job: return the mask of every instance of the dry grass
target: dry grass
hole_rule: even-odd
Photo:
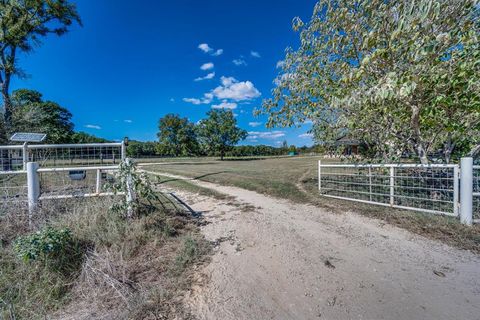
[[[189,288],[193,265],[203,263],[208,258],[209,244],[198,234],[198,221],[175,205],[174,200],[163,197],[161,203],[156,204],[160,209],[128,221],[107,209],[114,203],[115,198],[72,200],[43,205],[43,209],[36,215],[33,226],[29,227],[26,213],[12,210],[0,217],[0,232],[2,243],[0,250],[0,319],[39,318],[80,319],[162,319],[189,318],[188,311],[184,310],[182,303],[182,293]],[[86,244],[82,262],[77,272],[67,275],[55,273],[36,263],[24,263],[14,255],[11,244],[17,236],[41,228],[46,225],[70,229],[76,241]]]
[[[442,241],[456,247],[480,253],[480,226],[467,227],[460,224],[457,219],[443,216],[438,216],[371,205],[322,197],[318,195],[317,182],[317,160],[328,161],[319,157],[284,157],[282,158],[267,158],[259,160],[225,161],[220,161],[210,158],[170,159],[159,165],[148,165],[143,168],[150,171],[165,172],[190,177],[194,179],[239,187],[268,195],[293,201],[299,203],[309,203],[329,210],[336,213],[341,213],[351,211],[392,224],[428,238]]]

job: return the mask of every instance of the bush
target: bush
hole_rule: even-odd
[[[72,235],[71,229],[66,228],[60,229],[47,227],[39,231],[16,239],[13,244],[13,249],[17,256],[25,262],[37,262],[46,268],[52,271],[61,273],[67,276],[75,274],[79,270],[84,259],[84,247]]]

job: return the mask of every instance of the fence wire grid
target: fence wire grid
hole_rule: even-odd
[[[24,170],[24,164],[27,162],[38,162],[41,167],[57,167],[107,165],[115,165],[120,163],[125,155],[124,145],[121,143],[95,143],[93,144],[80,144],[46,145],[22,145],[0,146],[0,171],[7,171]]]
[[[72,168],[72,170],[62,170],[46,168],[39,169],[40,195],[40,199],[57,198],[80,197],[112,193],[112,186],[117,180],[117,175],[118,169],[115,167],[101,169],[97,167],[92,168],[85,167],[81,168]]]
[[[455,187],[458,182],[458,167],[454,165],[432,166],[413,165],[409,166],[395,165],[319,165],[319,188],[322,195],[377,204],[387,205],[395,207],[457,216],[456,198],[458,194]]]

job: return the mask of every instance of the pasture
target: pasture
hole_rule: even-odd
[[[235,158],[222,161],[212,157],[198,158],[171,158],[145,161],[137,160],[141,168],[151,172],[171,174],[187,177],[193,180],[210,182],[222,185],[233,186],[281,199],[286,199],[299,204],[309,204],[339,214],[354,212],[373,218],[378,219],[421,235],[447,243],[454,246],[480,252],[480,227],[476,225],[472,227],[466,227],[460,224],[457,219],[450,217],[403,210],[323,197],[319,195],[318,189],[317,164],[320,159],[322,163],[339,161],[315,156],[296,156],[290,157]],[[161,184],[171,184],[180,182],[167,177],[159,182]]]

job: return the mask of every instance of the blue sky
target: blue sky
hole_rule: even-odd
[[[168,113],[177,113],[195,122],[202,118],[213,107],[233,108],[240,126],[250,132],[250,136],[243,144],[265,144],[274,145],[286,139],[289,144],[311,145],[311,138],[305,134],[310,128],[308,123],[300,128],[276,128],[268,131],[264,125],[266,117],[254,118],[252,111],[261,104],[262,99],[269,97],[277,73],[276,64],[283,58],[285,47],[298,45],[298,36],[291,28],[292,17],[298,16],[306,20],[311,16],[315,0],[279,0],[275,1],[249,0],[238,2],[219,0],[208,1],[100,0],[76,0],[84,27],[75,26],[63,37],[48,37],[34,52],[20,58],[20,63],[29,78],[13,80],[13,89],[25,87],[43,92],[45,99],[56,101],[73,113],[76,130],[87,132],[110,139],[120,139],[125,136],[139,140],[155,140],[158,119]]]

